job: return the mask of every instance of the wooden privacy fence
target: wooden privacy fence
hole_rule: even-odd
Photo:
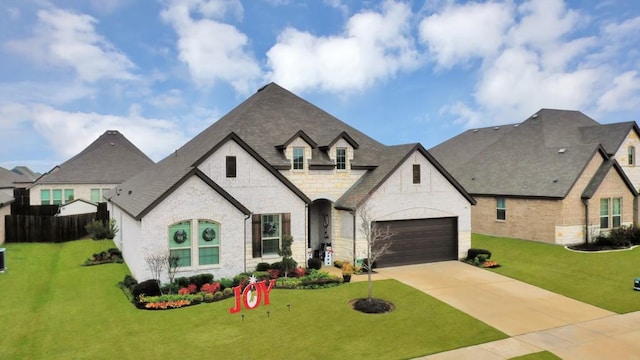
[[[41,242],[51,242],[56,243],[70,241],[80,239],[88,235],[85,226],[89,223],[95,220],[101,220],[107,227],[109,223],[109,213],[106,209],[106,203],[101,203],[98,207],[98,211],[95,213],[82,214],[66,216],[14,215],[5,215],[5,241],[8,243]]]

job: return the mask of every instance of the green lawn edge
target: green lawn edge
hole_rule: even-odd
[[[597,253],[574,252],[557,245],[524,240],[476,234],[472,234],[472,247],[487,249],[493,253],[491,259],[496,261],[502,266],[489,270],[610,311],[618,313],[626,313],[640,310],[640,292],[633,290],[633,281],[640,276],[640,247],[629,250]]]
[[[152,359],[174,357],[182,360],[208,358],[317,359],[338,358],[399,359],[412,358],[506,338],[505,334],[430,296],[394,280],[375,281],[373,295],[391,301],[397,307],[392,313],[377,315],[363,314],[349,308],[349,300],[366,296],[366,282],[345,284],[334,288],[314,290],[273,290],[270,297],[271,305],[243,311],[239,314],[229,314],[234,299],[165,311],[138,310],[130,304],[116,285],[129,272],[125,264],[108,264],[88,267],[80,266],[95,250],[96,244],[89,239],[59,244],[6,244],[7,272],[0,275],[0,283],[4,296],[0,296],[0,322],[13,325],[0,335],[0,359],[114,359]]]

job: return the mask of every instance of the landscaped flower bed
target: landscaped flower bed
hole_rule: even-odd
[[[157,280],[149,280],[139,283],[129,275],[125,276],[124,280],[118,284],[122,290],[133,304],[140,309],[161,310],[173,309],[203,303],[209,303],[226,299],[234,296],[233,288],[238,287],[242,289],[251,284],[251,277],[256,281],[264,281],[275,280],[274,289],[316,289],[336,286],[342,283],[342,278],[319,270],[297,267],[291,271],[289,277],[279,277],[274,279],[274,272],[266,271],[258,271],[240,274],[231,279],[222,278],[218,281],[213,281],[213,274],[201,274],[189,277],[176,278],[172,285],[166,284],[161,287]]]

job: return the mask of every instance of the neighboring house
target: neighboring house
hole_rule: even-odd
[[[470,245],[470,209],[474,201],[464,190],[420,144],[385,146],[276,84],[270,83],[168,157],[118,186],[108,195],[110,212],[121,228],[114,239],[134,276],[142,281],[151,277],[144,257],[169,252],[180,257],[179,276],[207,272],[219,278],[254,270],[259,262],[279,262],[278,250],[284,235],[293,236],[293,258],[303,267],[306,259],[331,245],[334,259],[351,260],[366,257],[366,244],[360,232],[359,210],[367,207],[372,218],[397,233],[392,239],[391,253],[380,258],[379,265],[384,266],[456,259],[465,255]]]
[[[38,178],[30,188],[30,205],[61,205],[69,203],[77,199],[82,199],[93,203],[104,202],[104,196],[109,190],[155,163],[119,132],[115,130],[108,130],[80,153]]]
[[[630,122],[602,125],[577,111],[542,109],[521,123],[469,130],[431,149],[432,153],[478,202],[472,210],[472,229],[478,233],[564,244],[583,242],[599,232],[637,223],[637,190],[640,180],[640,168],[636,158],[636,149],[640,149],[639,130],[635,122]]]
[[[24,188],[34,180],[31,176],[16,172],[15,169],[11,171],[4,168],[0,167],[0,244],[5,243],[5,215],[11,215],[11,204],[15,201],[14,196],[14,189],[19,188]],[[29,173],[34,174],[25,167],[20,167]]]

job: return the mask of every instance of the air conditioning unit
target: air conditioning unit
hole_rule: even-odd
[[[5,257],[5,248],[0,248],[0,273],[4,273],[6,269],[5,264],[6,264]]]

